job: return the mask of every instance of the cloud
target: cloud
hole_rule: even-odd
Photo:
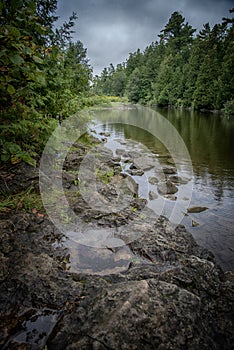
[[[67,19],[73,11],[78,13],[78,22],[75,28],[76,32],[74,36],[74,40],[81,40],[88,51],[88,55],[91,64],[94,68],[94,73],[99,74],[103,68],[111,63],[116,64],[122,62],[128,57],[129,53],[135,51],[138,47],[142,50],[153,41],[157,40],[157,36],[162,28],[163,29],[171,15],[175,11],[181,12],[188,22],[195,28],[201,29],[203,24],[209,21],[212,25],[221,21],[222,17],[228,15],[228,9],[232,7],[232,0],[159,0],[144,0],[140,1],[132,0],[65,0],[58,0],[58,13],[61,22]]]

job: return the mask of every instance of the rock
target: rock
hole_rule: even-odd
[[[234,324],[233,320],[234,308],[234,279],[231,273],[224,274],[208,251],[198,246],[192,236],[182,225],[172,226],[164,216],[156,217],[154,212],[146,207],[146,201],[137,197],[137,185],[131,177],[115,173],[107,184],[97,180],[97,191],[91,194],[95,203],[101,194],[111,210],[112,199],[122,197],[123,209],[113,212],[104,212],[100,209],[91,207],[82,196],[71,198],[70,208],[75,211],[77,220],[76,224],[83,235],[90,233],[101,233],[107,237],[111,231],[110,241],[127,242],[126,246],[120,249],[108,245],[94,252],[90,247],[77,247],[77,232],[62,234],[46,217],[40,218],[37,214],[21,212],[0,213],[0,256],[1,260],[0,285],[0,348],[5,349],[35,349],[39,350],[88,349],[147,349],[230,350],[234,342]],[[116,166],[112,152],[96,149],[103,171]],[[158,183],[158,189],[163,189],[162,193],[169,197],[168,192],[176,193],[178,189],[171,181]],[[72,182],[73,176],[65,173],[63,181]],[[70,188],[66,194],[68,199],[73,194]],[[88,172],[92,171],[87,163]]]
[[[153,350],[158,348],[171,349],[181,349],[185,348],[189,350],[230,349],[233,341],[232,322],[230,315],[233,311],[233,291],[231,290],[232,282],[226,280],[224,275],[214,263],[208,253],[197,246],[191,235],[186,232],[182,226],[176,229],[172,226],[168,226],[168,222],[162,218],[158,219],[154,232],[147,232],[138,240],[131,244],[131,248],[135,254],[143,255],[150,262],[144,263],[131,264],[129,269],[124,273],[108,276],[96,279],[82,276],[87,281],[82,299],[73,308],[71,312],[67,312],[48,344],[49,349],[54,350],[67,348],[72,349],[89,348],[106,349],[149,349]],[[224,314],[222,310],[227,310]]]
[[[207,207],[195,206],[193,207],[191,207],[187,209],[187,212],[190,213],[199,213],[208,209]]]
[[[78,181],[77,176],[78,172],[77,170],[77,174],[72,173],[68,172],[65,172],[64,170],[63,175],[63,187],[67,189],[69,189],[73,184],[78,185]]]
[[[139,186],[134,180],[131,176],[126,176],[125,180],[124,181],[126,185],[134,195],[137,195],[138,193],[138,188]]]
[[[15,165],[11,165],[10,167],[6,165],[2,167],[0,177],[0,194],[15,194],[25,190],[31,187],[38,188],[39,173],[38,169],[28,164],[22,162]]]
[[[0,251],[4,258],[3,282],[0,286],[1,300],[0,331],[1,337],[0,344],[1,348],[25,348],[42,350],[46,347],[51,350],[100,348],[119,349],[137,349],[142,348],[152,350],[162,347],[166,349],[180,349],[185,348],[189,350],[230,349],[233,343],[233,324],[231,316],[233,312],[233,281],[219,269],[208,252],[197,245],[192,237],[182,226],[174,227],[163,217],[156,219],[150,215],[143,219],[137,214],[138,229],[143,228],[141,237],[129,245],[138,262],[131,262],[131,254],[116,255],[119,272],[112,274],[107,268],[105,274],[90,275],[90,270],[83,260],[84,271],[79,273],[66,271],[61,268],[67,257],[67,251],[59,253],[59,242],[65,239],[46,219],[41,224],[33,214],[17,213],[11,216],[11,221],[7,221],[8,214],[0,216],[1,231],[0,242]],[[27,222],[27,226],[19,226],[15,231],[14,224],[23,220]],[[11,249],[4,251],[5,243],[8,236]],[[103,253],[91,256],[96,264]],[[115,251],[109,252],[114,257]],[[126,271],[122,268],[126,263]],[[52,244],[56,239],[58,244]]]
[[[110,132],[99,132],[99,135],[107,137],[110,137],[111,133],[110,135]]]
[[[167,182],[160,181],[157,186],[157,187],[159,194],[164,195],[175,194],[178,190],[178,188],[169,180],[165,181]]]
[[[164,198],[174,201],[178,200],[177,199],[177,196],[169,194],[168,195],[164,195]]]
[[[78,171],[80,165],[83,159],[83,156],[79,156],[75,153],[77,152],[70,152],[67,156],[66,158],[63,166],[64,170],[68,171],[69,170],[73,170]]]
[[[158,183],[158,179],[155,177],[149,177],[148,180],[150,184],[154,185]]]
[[[186,184],[191,180],[189,179],[181,176],[181,177],[177,175],[173,175],[169,177],[169,180],[174,183],[177,184]]]
[[[127,170],[128,173],[133,176],[142,176],[144,173],[145,172],[141,169],[131,169]]]
[[[134,157],[132,154],[132,152],[129,152],[129,155],[134,159],[134,163],[133,164],[138,168],[140,168],[145,171],[155,168],[156,164],[155,159],[146,154],[138,156],[139,157]]]
[[[116,149],[115,153],[117,154],[115,155],[126,157],[127,159],[128,155],[128,152],[126,150],[122,149]]]
[[[149,198],[150,200],[154,200],[158,198],[158,196],[155,192],[151,191],[149,191]]]
[[[199,226],[199,223],[194,220],[192,220],[192,227],[196,227]]]
[[[164,169],[163,170],[164,174],[168,175],[171,174],[176,174],[177,170],[176,172],[176,168],[167,166],[166,166],[162,168]]]

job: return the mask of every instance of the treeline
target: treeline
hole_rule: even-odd
[[[221,24],[216,24],[212,29],[208,23],[204,25],[202,30],[195,36],[196,30],[188,24],[180,13],[174,12],[159,36],[159,40],[146,47],[144,53],[139,50],[130,54],[126,62],[119,64],[115,67],[111,65],[103,70],[100,77],[96,76],[93,87],[95,92],[99,94],[107,94],[121,96],[127,96],[132,103],[155,104],[159,106],[168,106],[192,108],[197,109],[220,110],[224,108],[228,111],[233,113],[234,105],[233,100],[234,78],[234,19],[224,18]]]
[[[55,26],[57,19],[56,14],[57,0],[1,0],[0,7],[0,109],[0,147],[1,161],[10,161],[16,163],[22,160],[34,164],[44,147],[49,136],[58,123],[58,119],[63,119],[87,105],[92,104],[92,97],[90,91],[90,82],[92,78],[92,70],[88,62],[85,49],[80,41],[72,42],[72,37],[74,22],[77,18],[75,13],[59,28]]]

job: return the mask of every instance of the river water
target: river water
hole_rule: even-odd
[[[106,146],[114,151],[118,148],[124,148],[125,142],[134,142],[134,147],[140,150],[147,147],[149,153],[157,156],[162,166],[181,164],[179,175],[188,175],[191,179],[192,191],[188,196],[190,208],[199,206],[208,208],[202,212],[183,215],[182,223],[193,236],[198,243],[212,252],[224,270],[234,270],[234,158],[234,122],[218,115],[197,113],[196,112],[145,108],[141,106],[125,106],[116,108],[96,110],[92,112],[97,134],[102,133],[108,133]],[[178,143],[183,143],[183,147],[188,151],[189,159],[185,156],[187,152],[183,152],[175,159],[173,152],[173,144],[178,149]],[[167,216],[167,207],[175,203],[176,198],[166,198],[166,206],[162,214]]]

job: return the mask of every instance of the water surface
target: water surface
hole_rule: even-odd
[[[190,207],[197,206],[203,206],[209,208],[201,213],[193,213],[185,216],[182,222],[192,234],[198,243],[212,251],[220,265],[226,270],[234,270],[234,213],[233,209],[234,199],[234,122],[218,115],[197,113],[193,112],[157,109],[153,110],[139,106],[125,109],[105,109],[93,112],[97,130],[111,133],[106,145],[113,149],[117,147],[119,140],[132,140],[147,147],[151,153],[156,154],[162,163],[168,164],[173,163],[170,152],[161,141],[154,136],[159,128],[159,114],[173,125],[183,139],[191,158],[193,169],[193,190],[191,198]],[[173,135],[167,134],[172,132],[168,128],[164,135],[173,141]],[[185,172],[187,160],[179,159]],[[143,130],[147,127],[153,133]],[[133,126],[134,122],[141,127]],[[170,206],[170,198],[167,205]]]

